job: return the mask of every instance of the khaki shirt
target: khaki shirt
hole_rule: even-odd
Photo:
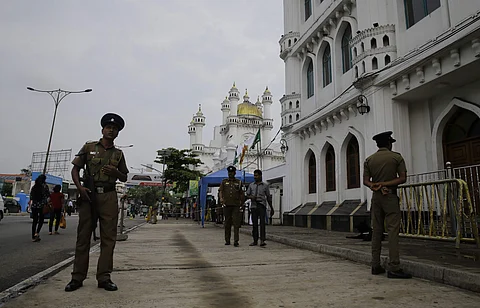
[[[220,195],[223,199],[225,205],[230,206],[240,206],[243,202],[243,197],[242,185],[241,180],[237,179],[233,179],[226,178],[228,179],[223,179],[219,189]]]
[[[122,151],[120,149],[113,147],[106,149],[100,141],[86,142],[71,163],[80,168],[84,168],[88,163],[88,167],[93,174],[95,182],[110,183],[115,183],[118,178],[106,175],[100,170],[96,171],[97,164],[99,168],[102,159],[110,155],[108,164],[115,166],[122,173],[127,174],[129,171],[126,164],[125,158]],[[108,153],[108,151],[113,151],[113,153]]]
[[[395,152],[391,151],[386,148],[380,148],[377,152],[368,157],[365,161],[364,166],[364,176],[372,179],[374,183],[389,181],[397,178],[400,173],[407,172],[405,162],[403,158],[400,153]]]

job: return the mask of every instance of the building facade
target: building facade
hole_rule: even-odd
[[[279,144],[271,143],[271,132],[273,128],[273,119],[271,115],[272,95],[267,86],[262,96],[257,98],[256,104],[251,103],[247,90],[240,103],[241,96],[239,91],[234,83],[227,96],[221,104],[220,109],[222,113],[222,125],[214,127],[213,139],[205,143],[203,137],[203,128],[207,122],[200,105],[196,114],[194,114],[188,128],[188,132],[190,136],[190,148],[204,164],[197,169],[205,174],[222,169],[234,163],[238,147],[242,147],[245,141],[256,135],[259,130],[261,135],[261,155],[258,155],[256,149],[248,151],[243,160],[242,169],[252,173],[256,168],[265,169],[272,168],[284,162],[284,157],[280,150]],[[237,168],[241,167],[238,162]]]
[[[370,199],[370,191],[362,185],[363,161],[378,149],[371,137],[379,132],[392,130],[397,141],[394,145],[394,151],[400,152],[405,158],[409,175],[443,169],[447,160],[455,167],[479,164],[480,157],[480,1],[442,0],[284,0],[284,33],[280,40],[280,57],[285,61],[285,95],[280,99],[283,137],[288,147],[283,180],[283,210],[287,211],[306,204],[340,204],[353,200],[364,202]]]

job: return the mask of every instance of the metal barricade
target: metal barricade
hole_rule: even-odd
[[[478,231],[478,218],[475,212],[470,195],[468,184],[464,180],[458,179],[447,179],[442,180],[411,184],[404,184],[399,186],[399,196],[402,219],[400,229],[400,235],[407,237],[423,238],[455,241],[456,248],[460,248],[460,242],[463,241],[475,242],[480,249],[480,241]]]

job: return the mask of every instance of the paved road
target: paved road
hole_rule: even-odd
[[[60,235],[48,235],[48,225],[44,224],[40,235],[42,240],[37,243],[31,242],[31,219],[27,216],[6,216],[0,223],[0,292],[66,259],[74,254],[78,216],[73,216],[67,217],[67,229],[60,229]],[[141,219],[137,218],[135,220],[125,219],[125,227],[127,228],[145,221]],[[92,246],[99,242],[92,242]]]
[[[63,290],[71,269],[65,269],[38,286],[6,304],[4,308],[23,307],[49,308],[52,304],[51,299],[61,297],[61,307],[104,308],[110,307],[121,308],[185,307],[252,308],[260,307],[343,308],[398,308],[437,307],[462,308],[479,307],[480,295],[452,287],[419,279],[403,280],[388,279],[385,275],[371,276],[368,267],[330,256],[299,249],[268,241],[266,248],[247,246],[252,237],[240,234],[240,247],[224,246],[223,229],[207,225],[204,229],[188,220],[167,220],[155,225],[148,224],[130,233],[127,241],[119,242],[115,254],[113,280],[121,290],[117,292],[108,292],[98,288],[95,279],[95,264],[90,265],[89,276],[84,283],[84,287],[74,292],[64,294]],[[92,257],[99,256],[96,251]]]

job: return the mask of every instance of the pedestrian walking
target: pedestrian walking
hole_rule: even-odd
[[[72,280],[65,286],[65,292],[74,291],[82,286],[88,270],[90,245],[92,233],[94,234],[94,240],[96,240],[95,230],[98,216],[100,223],[100,237],[101,243],[96,276],[98,287],[110,291],[117,291],[117,286],[112,281],[110,276],[113,269],[113,256],[116,240],[118,216],[118,202],[115,184],[117,179],[126,183],[128,170],[123,152],[114,146],[114,140],[125,125],[124,121],[118,114],[108,113],[101,118],[102,137],[99,141],[87,142],[81,149],[72,162],[72,178],[80,195],[78,202],[78,209],[79,217],[75,255],[72,276]],[[85,167],[83,186],[80,182],[79,171]]]
[[[266,218],[267,204],[270,208],[270,217],[272,217],[274,213],[272,202],[272,197],[270,191],[269,185],[262,181],[262,171],[258,169],[254,171],[254,182],[250,184],[248,188],[246,193],[246,197],[251,200],[250,207],[250,211],[252,219],[253,229],[252,235],[253,237],[253,241],[249,246],[254,246],[258,245],[259,233],[259,219],[260,221],[260,246],[262,247],[266,246],[265,239],[266,241]]]
[[[397,186],[406,182],[406,174],[407,172],[405,162],[401,154],[392,151],[392,145],[396,140],[391,136],[392,132],[388,131],[376,135],[372,138],[377,143],[378,151],[370,156],[365,160],[364,167],[363,183],[370,188],[373,192],[371,203],[371,211],[373,232],[372,235],[372,267],[371,271],[373,275],[377,275],[385,273],[385,269],[381,266],[380,261],[382,238],[385,224],[388,232],[389,258],[387,278],[411,278],[412,276],[404,272],[400,267],[399,248],[399,233],[401,217],[401,213],[397,193]]]
[[[71,199],[70,199],[67,204],[67,213],[70,217],[73,211],[73,203]]]
[[[48,205],[50,193],[48,187],[46,183],[46,177],[44,174],[40,174],[35,181],[35,183],[31,190],[30,194],[30,198],[31,202],[30,208],[32,215],[33,220],[32,225],[32,242],[37,242],[41,240],[40,235],[39,235],[43,225],[44,219],[44,208]]]
[[[242,190],[242,185],[241,180],[235,178],[236,170],[235,166],[229,166],[227,169],[229,178],[222,180],[219,190],[219,195],[220,203],[223,207],[223,213],[225,220],[224,229],[225,227],[225,245],[230,245],[231,233],[232,224],[234,231],[234,246],[239,247],[239,229],[241,224],[240,209],[244,201],[244,194]]]
[[[58,229],[59,229],[60,221],[62,214],[64,201],[64,197],[63,193],[60,192],[61,188],[61,186],[56,184],[53,190],[53,191],[50,195],[50,200],[52,207],[52,211],[50,215],[49,226],[49,235],[52,235],[53,226],[54,220],[55,222],[55,234],[59,234]]]

